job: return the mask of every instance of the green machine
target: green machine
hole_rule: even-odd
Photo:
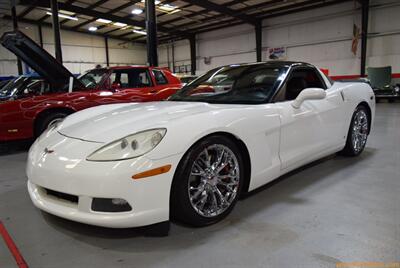
[[[400,85],[392,85],[392,66],[387,66],[385,67],[369,67],[367,70],[369,79],[372,87],[375,93],[377,101],[380,99],[387,99],[392,102],[394,99],[400,99]]]

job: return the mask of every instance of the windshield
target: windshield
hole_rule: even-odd
[[[99,69],[95,69],[91,70],[84,74],[79,77],[78,79],[84,84],[85,88],[90,89],[92,89],[98,86],[101,82],[103,80],[104,74],[106,74],[108,70],[103,68]]]
[[[197,101],[201,102],[231,104],[235,103],[242,104],[254,104],[265,103],[269,101],[285,76],[288,67],[275,67],[262,64],[252,65],[234,65],[213,69],[184,87],[169,99],[172,101]]]
[[[0,89],[0,97],[9,97],[13,96],[19,92],[22,86],[23,87],[26,83],[31,78],[22,76],[11,80],[5,85]]]

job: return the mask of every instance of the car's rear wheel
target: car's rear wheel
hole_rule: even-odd
[[[171,193],[171,214],[172,218],[193,226],[203,226],[215,223],[227,216],[236,204],[243,184],[244,173],[243,160],[239,150],[236,144],[227,137],[219,136],[211,136],[197,143],[186,153],[178,167],[173,182]]]
[[[35,136],[38,137],[42,133],[51,125],[61,120],[67,116],[68,116],[68,113],[64,112],[53,112],[55,113],[50,113],[39,118],[37,124],[36,122],[35,131]]]
[[[341,152],[343,155],[352,156],[356,156],[360,154],[364,150],[367,140],[369,132],[370,125],[369,124],[370,121],[369,114],[366,107],[362,105],[359,105],[354,112],[352,118],[349,130],[348,132],[346,144],[344,148]]]

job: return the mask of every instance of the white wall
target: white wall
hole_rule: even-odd
[[[106,66],[105,42],[103,37],[87,34],[71,32],[72,31],[61,31],[62,54],[64,65],[73,73],[77,74],[93,68],[98,64]],[[137,44],[137,45],[130,44],[120,40],[113,39],[109,39],[109,53],[110,65],[121,65],[142,64],[146,64],[146,49],[144,45]],[[0,75],[17,75],[16,57],[0,45]],[[43,38],[44,48],[54,56],[54,42],[51,28],[47,27],[43,27]],[[20,30],[39,43],[39,36],[37,26],[33,25],[19,23]],[[0,34],[5,32],[11,30],[11,22],[2,20],[0,26]]]
[[[354,1],[314,10],[263,20],[263,60],[268,60],[267,49],[271,47],[286,47],[286,60],[303,61],[310,62],[322,68],[327,68],[332,76],[351,75],[358,75],[360,71],[360,63],[361,41],[359,43],[357,55],[352,54],[351,49],[353,25],[354,23],[361,27],[361,10],[355,8]],[[221,65],[244,62],[256,62],[254,26],[246,25],[242,25],[201,34],[197,36],[197,72],[201,74],[210,69]],[[391,65],[394,73],[400,73],[400,21],[398,17],[400,13],[400,1],[388,0],[372,0],[370,5],[386,4],[386,7],[372,7],[370,11],[369,30],[370,36],[368,41],[367,60],[367,66],[380,66]],[[190,63],[189,42],[181,43],[175,51],[175,56]],[[204,64],[204,57],[211,57],[211,65]],[[160,55],[166,55],[164,46],[160,50]],[[166,63],[165,56],[161,61]]]
[[[181,40],[183,41],[174,42],[174,44],[168,44],[160,45],[158,49],[159,63],[160,66],[165,67],[169,67],[172,71],[173,69],[172,58],[173,58],[172,53],[172,48],[174,51],[174,59],[175,65],[176,67],[183,66],[190,66],[191,62],[190,57],[190,48],[189,41],[187,40]]]

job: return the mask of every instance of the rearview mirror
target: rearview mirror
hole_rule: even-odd
[[[326,93],[324,89],[320,88],[307,88],[303,90],[302,90],[295,100],[292,102],[292,106],[297,109],[300,108],[300,107],[305,100],[314,100],[323,99],[326,97]]]

